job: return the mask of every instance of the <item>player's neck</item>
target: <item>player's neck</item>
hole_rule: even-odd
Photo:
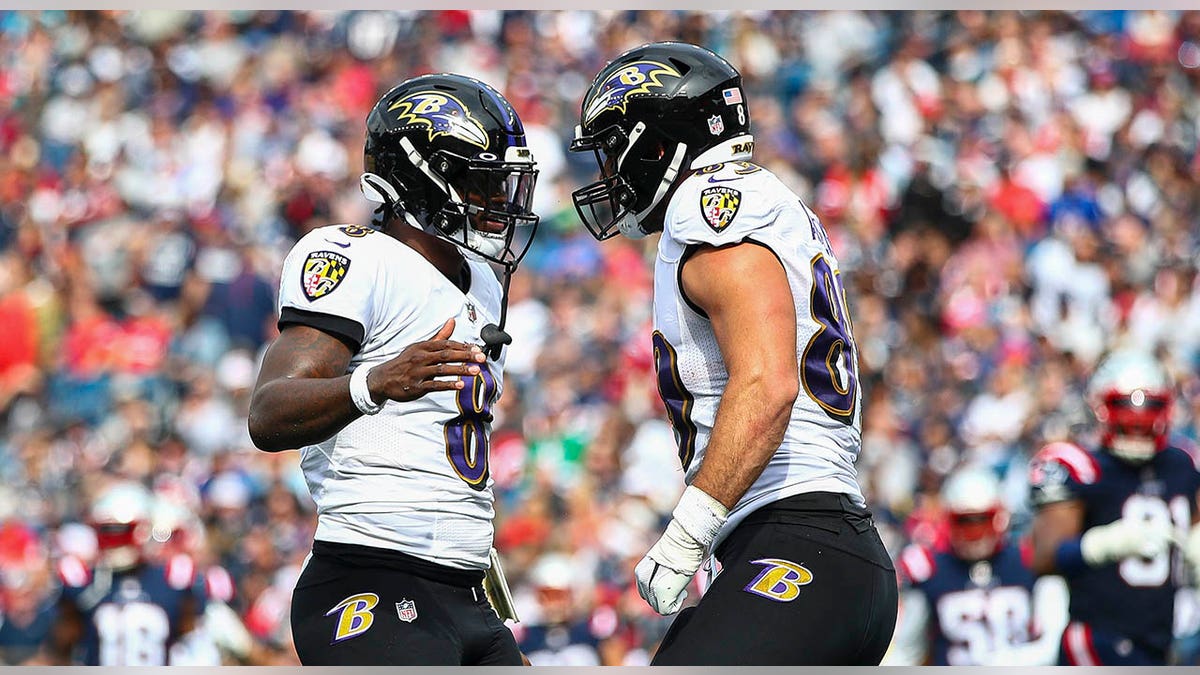
[[[454,285],[460,289],[464,275],[465,260],[459,249],[452,244],[403,224],[393,222],[387,232],[420,254]]]

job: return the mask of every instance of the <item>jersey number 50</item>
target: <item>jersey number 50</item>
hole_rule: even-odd
[[[822,253],[811,260],[813,283],[810,307],[811,317],[818,325],[818,329],[809,341],[802,355],[801,382],[807,395],[830,417],[845,424],[853,424],[857,395],[857,357],[844,292],[837,274]]]
[[[473,376],[461,376],[465,386],[457,391],[456,402],[460,414],[445,423],[444,430],[447,458],[458,475],[475,490],[484,490],[489,475],[488,466],[489,440],[488,427],[493,418],[491,410],[497,395],[497,384],[494,376],[486,366],[481,366],[480,372]]]
[[[946,658],[950,665],[978,665],[997,650],[1004,649],[1029,641],[1029,623],[1031,612],[1030,594],[1025,588],[1014,586],[1001,586],[988,590],[977,588],[944,594],[938,602],[937,609],[940,629],[950,643]]]

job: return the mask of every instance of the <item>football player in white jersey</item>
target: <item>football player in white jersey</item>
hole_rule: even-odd
[[[505,283],[529,245],[522,229],[536,227],[537,217],[529,210],[537,172],[520,119],[502,95],[486,84],[461,75],[441,74],[410,78],[384,95],[368,115],[361,190],[379,205],[374,227],[335,225],[314,229],[297,242],[284,263],[280,285],[280,335],[267,350],[251,404],[249,427],[256,446],[269,452],[301,447],[301,465],[319,513],[314,547],[295,588],[290,618],[295,644],[303,664],[347,665],[468,664],[522,665],[513,637],[492,610],[481,587],[493,540],[493,498],[488,459],[491,414],[502,390],[504,289],[488,262],[503,266]]]
[[[675,430],[687,486],[662,537],[635,568],[638,591],[656,611],[666,615],[680,610],[688,584],[706,557],[714,554],[722,569],[697,606],[680,613],[653,659],[654,664],[878,664],[892,636],[897,608],[896,576],[857,484],[854,463],[860,447],[860,400],[855,347],[837,262],[819,219],[769,171],[753,164],[749,111],[739,72],[721,57],[695,45],[668,42],[644,45],[624,53],[601,70],[584,96],[573,151],[595,151],[602,177],[572,195],[581,219],[598,240],[620,233],[636,239],[661,230],[655,269],[653,345],[659,390]]]

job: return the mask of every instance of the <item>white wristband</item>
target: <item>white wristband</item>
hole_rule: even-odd
[[[727,520],[728,510],[725,506],[702,490],[693,486],[687,486],[672,514],[674,520],[693,538],[705,548],[711,544]]]
[[[367,385],[367,377],[374,365],[361,365],[352,372],[349,383],[349,390],[352,400],[357,408],[365,415],[374,415],[381,411],[384,404],[376,404],[372,398]]]

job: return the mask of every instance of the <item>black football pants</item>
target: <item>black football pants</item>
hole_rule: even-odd
[[[810,493],[787,498],[760,508],[740,523],[716,551],[722,568],[696,607],[683,609],[668,631],[651,664],[656,665],[878,665],[890,643],[897,616],[898,593],[895,571],[867,510],[853,504],[846,496],[829,493]]]
[[[395,554],[361,553],[368,548],[316,542],[313,553],[299,578],[292,598],[291,627],[296,650],[303,665],[522,665],[521,657],[511,632],[497,617],[476,578],[420,560],[415,568],[398,569]]]

